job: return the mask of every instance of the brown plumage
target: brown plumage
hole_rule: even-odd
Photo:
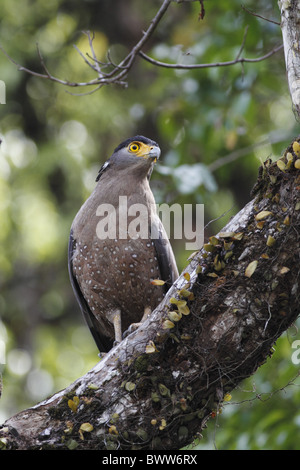
[[[154,164],[161,153],[155,142],[142,136],[136,136],[121,143],[110,158],[100,169],[95,189],[76,215],[71,228],[69,248],[69,273],[74,292],[100,352],[108,351],[115,342],[121,341],[122,335],[132,324],[141,322],[160,302],[168,289],[179,275],[171,246],[156,211],[155,200],[149,185],[149,181]],[[152,279],[161,279],[167,282],[160,287],[151,283]]]

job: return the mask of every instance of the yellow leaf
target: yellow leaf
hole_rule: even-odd
[[[289,224],[290,226],[290,219],[289,215],[287,215],[284,220],[283,223],[283,224],[288,226]]]
[[[286,169],[286,165],[283,160],[280,159],[279,161],[278,159],[276,163],[278,167],[281,171],[284,171]]]
[[[93,425],[89,424],[91,423],[86,422],[81,424],[80,429],[83,432],[90,432],[94,430]]]
[[[175,327],[175,324],[171,321],[167,319],[163,321],[162,328],[165,329],[170,329]],[[146,348],[146,353],[147,351],[147,346]]]
[[[285,274],[290,271],[290,268],[286,267],[282,267],[280,271],[280,274]]]
[[[182,289],[179,291],[178,292],[179,296],[188,298],[190,297],[192,293],[186,289],[182,288],[184,289]]]
[[[98,390],[99,387],[97,387],[99,386],[93,383],[90,383],[88,386],[89,389],[92,390]]]
[[[158,352],[158,351],[154,343],[152,342],[154,341],[150,341],[146,347],[145,350],[146,353],[149,354],[156,352]]]
[[[218,261],[214,262],[214,268],[216,272],[217,270],[217,272],[221,270],[222,269],[222,265],[221,261],[216,260]]]
[[[258,229],[262,229],[265,223],[265,221],[258,221],[256,225]]]
[[[214,236],[211,236],[209,239],[209,243],[214,246],[218,244],[219,243],[219,239]]]
[[[175,310],[174,311],[170,311],[168,315],[168,316],[171,321],[171,323],[173,322],[177,322],[182,318],[182,314],[179,312]],[[174,324],[173,325],[174,327]]]
[[[78,407],[79,403],[80,400],[78,396],[74,396],[73,399],[73,401]]]
[[[125,385],[125,389],[128,391],[132,391],[134,390],[136,386],[135,383],[131,382],[126,382]]]
[[[74,396],[73,399],[69,399],[68,401],[68,405],[71,410],[75,413],[77,412],[77,410],[79,403],[80,400],[79,399],[77,396]]]
[[[235,232],[220,232],[219,235],[220,237],[225,238],[230,238],[234,236],[235,234]]]
[[[114,425],[110,426],[110,427],[108,431],[110,434],[118,435],[118,433],[117,429],[115,425]]]
[[[187,271],[185,274],[184,272],[184,278],[188,281],[190,281],[190,275]]]
[[[225,242],[224,240],[224,248],[226,251],[231,250],[232,246],[233,246],[233,242],[231,241],[229,241]]]
[[[300,143],[296,141],[294,141],[292,146],[294,153],[298,156],[300,156]]]
[[[195,298],[194,293],[186,289],[181,289],[178,291],[177,292],[180,297],[184,297],[189,300],[194,300]]]
[[[267,239],[267,243],[266,241],[267,246],[271,247],[272,246],[273,246],[276,241],[276,239],[272,236],[269,235]]]
[[[86,432],[91,432],[93,430],[93,426],[89,423],[85,422],[87,423],[82,423],[79,429],[79,433],[81,441],[82,440],[84,440],[84,438],[83,433]]]
[[[159,426],[159,430],[163,430],[166,426],[166,420],[164,419],[161,420],[161,425]]]
[[[170,396],[170,391],[164,384],[160,383],[158,385],[159,393],[163,396]]]
[[[227,251],[224,257],[225,262],[226,261],[233,255],[233,251]]]
[[[218,275],[216,273],[210,272],[212,273],[208,273],[207,276],[215,278],[218,278]]]
[[[263,210],[264,211],[262,211],[257,214],[256,213],[255,219],[258,221],[264,219],[270,215],[272,215],[272,212]]]
[[[300,159],[297,159],[294,164],[294,165],[296,169],[300,169]]]
[[[151,281],[151,283],[152,285],[161,286],[165,284],[165,281],[159,279],[155,279]]]
[[[229,401],[233,398],[232,397],[229,393],[226,393],[224,397],[224,401],[228,402]]]
[[[177,303],[177,307],[179,312],[184,315],[188,315],[190,312],[189,307],[188,309],[187,303],[186,301],[182,301],[182,300]]]
[[[244,232],[238,232],[234,234],[232,238],[235,240],[239,240],[238,241],[242,239],[244,234],[242,233]]]
[[[246,269],[245,272],[245,276],[249,278],[252,276],[257,267],[258,261],[255,260],[250,263],[249,264]]]
[[[203,244],[203,247],[205,251],[210,252],[214,251],[215,250],[215,246],[214,246],[209,243],[205,243],[207,244]]]

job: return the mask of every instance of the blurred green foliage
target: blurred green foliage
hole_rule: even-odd
[[[292,110],[286,79],[283,53],[279,52],[265,61],[249,64],[194,70],[173,70],[155,67],[139,58],[128,76],[128,88],[106,87],[91,95],[73,96],[91,89],[69,89],[20,71],[4,54],[0,53],[0,79],[6,83],[6,105],[0,105],[0,130],[2,141],[0,156],[0,340],[6,344],[6,363],[3,368],[3,394],[0,404],[1,421],[66,386],[97,363],[97,351],[91,336],[83,321],[69,284],[67,269],[67,244],[71,222],[80,206],[93,189],[98,169],[119,142],[131,135],[143,134],[159,142],[162,149],[162,158],[151,178],[157,202],[205,204],[205,223],[229,212],[207,228],[206,237],[216,232],[249,200],[260,162],[268,157],[277,158],[290,140],[299,132]],[[125,56],[152,19],[161,2],[121,1],[97,0],[75,1],[65,0],[33,1],[2,0],[0,16],[0,44],[15,61],[35,71],[44,73],[35,47],[37,42],[48,68],[56,77],[73,81],[85,81],[95,77],[73,46],[74,43],[84,54],[89,51],[88,41],[82,30],[95,31],[95,49],[100,60],[105,60],[108,48],[116,61]],[[220,415],[211,421],[199,448],[249,449],[299,449],[299,387],[287,383],[298,373],[298,366],[291,363],[292,341],[298,337],[294,329],[279,340],[273,357],[251,378],[244,382]],[[200,3],[172,4],[145,51],[157,60],[185,63],[205,63],[231,60],[236,57],[245,38],[242,55],[249,58],[260,57],[281,43],[281,27],[251,15],[241,8],[239,0],[229,2],[205,1],[206,14],[203,21],[198,21]],[[279,22],[277,4],[268,0],[257,2],[248,0],[244,6]],[[189,254],[184,250],[184,241],[174,239],[173,244],[180,270],[186,265]]]

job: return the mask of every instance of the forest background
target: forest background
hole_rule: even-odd
[[[67,267],[67,248],[70,225],[77,211],[94,187],[98,169],[122,139],[140,133],[157,141],[162,148],[162,157],[152,176],[152,186],[157,203],[204,204],[207,224],[206,237],[217,233],[235,213],[249,201],[260,163],[267,158],[277,159],[290,141],[299,134],[299,125],[292,110],[282,49],[263,61],[191,70],[176,70],[153,66],[141,58],[136,61],[128,76],[128,87],[106,86],[90,95],[91,88],[71,89],[18,70],[4,53],[0,53],[0,79],[6,84],[6,104],[0,104],[0,134],[2,141],[0,153],[0,340],[5,346],[5,362],[2,366],[3,391],[0,403],[0,422],[63,388],[93,367],[98,361],[96,346],[82,318],[69,283]],[[90,50],[87,29],[95,33],[93,44],[98,59],[105,61],[108,49],[115,63],[122,58],[139,39],[161,3],[157,0],[145,3],[137,0],[106,0],[68,1],[64,0],[32,1],[2,0],[0,18],[0,44],[10,57],[27,68],[43,73],[36,43],[53,75],[71,81],[89,81],[94,75],[76,48],[84,55]],[[234,59],[239,55],[249,58],[262,57],[282,43],[278,3],[269,0],[245,1],[242,8],[240,1],[223,2],[206,0],[204,19],[198,18],[202,8],[199,2],[173,4],[147,45],[147,53],[158,60],[175,63],[216,63]],[[211,421],[197,448],[240,449],[299,449],[300,412],[299,367],[293,346],[300,337],[296,323],[277,341],[272,358],[236,390],[220,415]],[[180,272],[187,264],[190,253],[185,250],[184,240],[172,240]],[[249,10],[273,21],[254,16]]]

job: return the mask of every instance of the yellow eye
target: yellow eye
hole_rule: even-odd
[[[138,152],[140,148],[140,144],[138,142],[134,142],[129,145],[129,150],[130,152],[134,152],[134,153]]]

